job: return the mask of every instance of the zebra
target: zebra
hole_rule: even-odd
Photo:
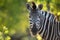
[[[38,34],[42,36],[41,37],[45,40],[60,40],[60,22],[55,19],[57,19],[56,16],[51,13],[52,12],[42,10],[43,6],[44,5],[40,4],[39,3],[38,8],[34,2],[32,2],[32,8],[28,2],[26,5],[26,6],[29,11],[29,17],[30,25],[30,29],[29,27],[31,35],[35,36],[36,35]]]

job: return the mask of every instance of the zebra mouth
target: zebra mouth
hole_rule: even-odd
[[[35,32],[30,29],[30,34],[33,38],[34,37],[37,35],[37,32]]]
[[[32,34],[35,35],[36,35],[38,30],[36,29],[31,29]]]
[[[32,28],[30,30],[31,34],[35,36],[36,34],[37,36],[38,30],[36,24],[34,23]]]

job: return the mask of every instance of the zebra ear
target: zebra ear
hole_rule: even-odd
[[[30,3],[26,3],[26,6],[28,10],[31,10],[31,8],[29,4]]]
[[[43,7],[43,4],[39,4],[38,7],[41,11]]]
[[[33,1],[32,4],[32,9],[36,9],[36,5]]]

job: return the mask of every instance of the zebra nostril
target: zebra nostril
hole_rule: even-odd
[[[36,24],[34,23],[32,28],[31,29],[32,34],[35,35],[37,34],[38,30]]]

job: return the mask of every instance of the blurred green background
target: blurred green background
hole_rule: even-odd
[[[60,0],[0,0],[0,40],[36,40],[36,38],[32,38],[29,33],[29,28],[28,30],[29,26],[29,19],[28,15],[29,17],[29,13],[26,7],[26,3],[29,2],[33,1],[37,4],[36,5],[40,4],[44,4],[42,5],[44,6],[42,10],[51,11],[56,17],[57,15],[57,19],[60,20],[59,16],[60,18]]]

